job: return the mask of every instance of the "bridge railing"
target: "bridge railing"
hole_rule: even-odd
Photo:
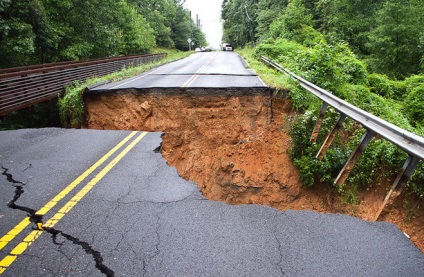
[[[64,92],[64,86],[74,81],[83,81],[94,76],[101,77],[129,66],[134,66],[159,60],[164,58],[166,54],[150,54],[143,55],[119,57],[91,60],[53,63],[4,69],[0,69],[0,116],[4,115],[10,112],[29,107],[36,104],[56,98],[59,95]]]
[[[424,138],[401,128],[386,121],[361,109],[335,96],[330,92],[321,88],[284,68],[279,64],[274,62],[265,56],[261,56],[262,61],[297,80],[301,86],[319,98],[323,101],[316,124],[311,136],[311,142],[315,142],[317,138],[327,107],[331,106],[340,113],[340,115],[333,129],[327,136],[316,157],[322,159],[337,133],[342,127],[344,120],[348,117],[361,124],[366,130],[359,144],[353,152],[335,180],[335,184],[342,185],[345,181],[368,144],[376,134],[393,143],[405,151],[409,156],[388,193],[374,219],[377,220],[393,193],[398,195],[403,189],[420,161],[424,159]]]

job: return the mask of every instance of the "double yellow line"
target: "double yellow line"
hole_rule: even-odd
[[[204,69],[208,67],[211,62],[212,62],[215,57],[216,54],[214,53],[203,65],[195,74],[191,76],[191,78],[184,83],[181,87],[187,87],[191,86],[194,82],[199,76],[199,75]]]
[[[126,147],[77,193],[52,217],[42,226],[38,226],[39,230],[33,230],[5,257],[0,262],[0,275],[33,243],[34,243],[43,232],[43,227],[52,228],[104,177],[147,133],[143,132]],[[112,149],[58,194],[39,210],[36,213],[36,215],[43,216],[55,206],[87,177],[99,167],[139,132],[132,132]],[[0,251],[27,227],[30,223],[29,217],[27,217],[18,224],[0,239]]]

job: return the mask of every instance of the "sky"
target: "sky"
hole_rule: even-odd
[[[196,14],[198,14],[201,22],[202,27],[202,31],[206,34],[206,38],[210,46],[218,48],[221,43],[222,35],[222,23],[220,19],[221,13],[221,7],[223,0],[186,0],[184,4],[185,8],[192,11],[191,12],[192,17],[196,23]]]

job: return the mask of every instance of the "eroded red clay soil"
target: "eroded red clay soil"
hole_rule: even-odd
[[[181,176],[198,184],[199,188],[208,199],[234,204],[261,204],[270,206],[284,211],[288,209],[348,214],[366,220],[372,220],[390,185],[375,185],[372,190],[360,192],[360,200],[358,205],[348,205],[343,203],[343,198],[332,188],[321,186],[306,188],[302,186],[296,169],[293,165],[287,152],[290,147],[291,139],[283,130],[290,112],[290,104],[288,100],[273,98],[262,93],[244,96],[210,95],[203,93],[199,95],[162,95],[160,91],[152,90],[148,94],[130,93],[86,96],[87,116],[87,127],[94,129],[140,130],[166,132],[163,137],[162,154],[172,166],[176,167]],[[415,198],[408,199],[409,205],[405,206],[401,196],[382,215],[379,219],[397,224],[400,228],[410,236],[412,241],[424,252],[424,212]]]

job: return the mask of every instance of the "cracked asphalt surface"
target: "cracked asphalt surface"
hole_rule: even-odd
[[[216,52],[210,52],[196,53],[186,58],[163,65],[144,74],[120,81],[106,84],[93,86],[87,90],[92,93],[109,92],[114,90],[118,90],[134,88],[136,89],[157,88],[193,87],[198,88],[228,88],[232,87],[243,88],[265,88],[267,87],[253,70],[247,67],[246,62],[236,52],[224,52],[218,51]]]
[[[424,276],[424,256],[395,225],[381,222],[372,223],[340,214],[323,214],[307,211],[280,211],[260,205],[231,206],[223,203],[210,201],[203,197],[194,183],[181,179],[174,168],[170,167],[156,150],[161,142],[161,133],[148,133],[78,204],[57,223],[55,229],[80,242],[76,243],[65,236],[45,231],[2,275],[7,276],[252,276]],[[40,208],[126,136],[129,131],[66,130],[53,128],[49,129],[6,131],[0,132],[0,163],[15,180],[23,183],[24,191],[14,204],[36,210]],[[0,231],[2,236],[26,216],[25,211],[9,208],[8,204],[15,195],[15,186],[5,175],[0,175]],[[30,230],[29,226],[1,251],[1,260]],[[104,265],[110,272],[102,273],[96,265],[95,257],[80,244],[85,244],[101,258]],[[44,220],[51,217],[59,207],[45,215]],[[67,196],[59,206],[68,201],[71,196]]]

